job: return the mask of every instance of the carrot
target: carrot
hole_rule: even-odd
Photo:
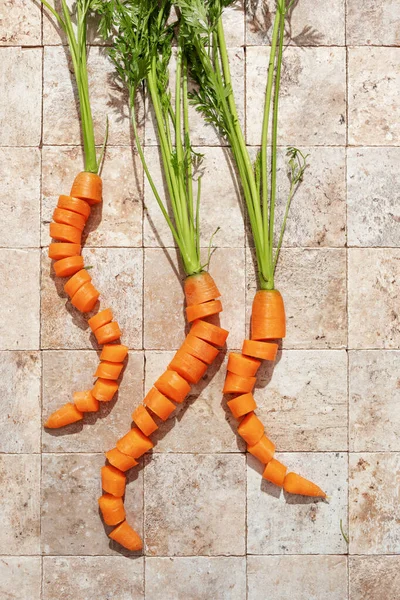
[[[118,543],[127,549],[131,551],[137,551],[142,549],[143,545],[140,537],[129,525],[126,521],[124,521],[114,529],[109,535],[110,538]]]
[[[132,457],[136,459],[138,458],[148,451],[153,448],[154,445],[148,437],[138,428],[134,427],[124,436],[118,440],[116,445],[119,451]]]
[[[73,395],[74,403],[79,411],[84,412],[95,412],[99,410],[99,401],[93,396],[91,390],[86,390],[88,391],[76,392]]]
[[[117,468],[121,471],[126,471],[137,465],[138,463],[134,458],[120,452],[117,448],[113,448],[105,453],[105,455],[110,464]]]
[[[247,446],[247,451],[253,455],[264,464],[267,464],[273,457],[275,450],[275,446],[271,440],[264,435],[260,439],[257,443]]]
[[[111,494],[116,497],[122,497],[125,492],[126,481],[126,477],[123,472],[116,468],[110,465],[102,466],[101,472],[102,480],[102,486],[103,490]]]
[[[261,364],[261,361],[238,353],[230,352],[228,360],[227,370],[237,375],[244,377],[252,377],[256,375],[257,371]]]
[[[50,236],[54,239],[64,242],[70,242],[76,244],[80,244],[82,232],[75,227],[68,225],[56,223],[50,223]]]
[[[61,260],[69,257],[76,256],[80,255],[81,251],[81,245],[74,243],[51,243],[49,246],[48,255],[50,259],[57,260]]]
[[[189,333],[181,347],[181,349],[189,354],[205,363],[210,364],[214,361],[219,352],[219,350],[212,345],[205,341]]]
[[[135,410],[132,415],[132,419],[139,429],[147,436],[151,435],[155,431],[158,429],[158,425],[151,416],[145,406],[139,405]]]
[[[189,323],[194,321],[200,319],[222,312],[223,308],[221,302],[218,300],[214,300],[200,304],[186,307],[186,313],[187,319]]]
[[[59,428],[76,422],[83,419],[83,415],[73,403],[67,403],[51,414],[44,425],[44,427],[52,429]]]
[[[98,174],[85,171],[80,173],[76,176],[72,186],[70,196],[84,200],[91,205],[101,203],[102,199],[102,180]]]
[[[274,289],[272,290],[260,290],[256,292],[253,302],[251,318],[251,336],[252,340],[264,340],[284,338],[286,334],[286,319],[283,298],[278,290]]]
[[[56,261],[54,264],[54,269],[56,276],[61,277],[68,277],[83,269],[84,265],[83,256],[72,256]]]
[[[53,214],[53,220],[57,223],[69,225],[74,227],[78,229],[82,232],[84,228],[86,220],[83,216],[71,211],[59,208],[55,208]]]
[[[118,389],[118,384],[114,381],[106,379],[100,378],[95,382],[92,392],[92,395],[98,400],[104,402],[111,401]]]
[[[278,348],[278,344],[274,343],[257,341],[249,340],[244,340],[242,349],[242,353],[248,356],[260,359],[273,361],[276,357]]]
[[[155,414],[164,421],[167,420],[176,407],[167,397],[160,392],[153,386],[146,396],[144,400],[144,404]]]
[[[111,526],[116,525],[125,520],[126,515],[122,498],[113,496],[113,495],[107,493],[102,495],[98,500],[99,505],[102,515],[104,521],[107,525]]]
[[[123,368],[123,363],[116,363],[104,361],[101,361],[93,377],[97,377],[105,379],[113,380],[117,380],[119,377]]]
[[[240,423],[238,427],[238,432],[241,437],[245,440],[248,445],[253,445],[260,441],[260,440],[264,434],[264,426],[253,411],[246,415]]]
[[[68,296],[73,297],[80,288],[86,283],[91,281],[91,277],[87,270],[83,269],[73,275],[69,280],[64,286],[64,290]]]
[[[89,204],[85,201],[78,198],[73,197],[64,195],[60,195],[57,206],[62,209],[66,209],[81,215],[87,220],[90,214],[91,210]]]
[[[256,377],[242,377],[228,371],[226,375],[223,391],[224,394],[239,393],[241,394],[251,392],[253,389],[256,382]]]
[[[207,365],[190,354],[181,349],[176,352],[174,357],[168,366],[168,369],[175,371],[190,383],[198,383],[205,373],[207,369]]]
[[[263,472],[262,477],[280,487],[282,487],[284,483],[285,476],[287,471],[287,467],[274,458],[272,458],[267,464]]]
[[[128,347],[124,345],[120,344],[108,344],[103,347],[100,357],[100,361],[101,360],[112,362],[123,362],[128,352]]]
[[[255,410],[257,406],[253,396],[251,393],[246,393],[235,398],[227,402],[228,405],[234,417],[237,419]]]
[[[218,326],[203,320],[198,319],[194,321],[190,330],[190,334],[196,336],[201,339],[214,345],[220,347],[224,346],[229,333],[228,331]]]
[[[201,304],[220,297],[221,295],[211,275],[207,272],[203,271],[203,272],[186,277],[184,284],[184,289],[187,306]]]
[[[107,308],[99,312],[88,320],[88,323],[92,331],[94,332],[99,328],[111,322],[113,318],[113,314],[111,309]]]
[[[118,339],[121,337],[121,331],[117,322],[112,322],[97,329],[94,334],[98,343],[102,345],[109,343]]]
[[[312,497],[319,497],[326,498],[326,494],[315,484],[295,473],[291,472],[286,475],[283,483],[283,487],[286,492],[293,494],[302,495]]]
[[[90,312],[94,307],[101,293],[95,288],[91,282],[88,282],[81,287],[74,295],[71,299],[72,305],[82,312]]]
[[[190,391],[190,386],[188,382],[175,371],[167,369],[157,380],[154,385],[159,392],[178,403],[182,403]]]

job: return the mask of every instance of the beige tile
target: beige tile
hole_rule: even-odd
[[[26,452],[40,452],[40,429],[41,425],[40,410],[41,364],[39,352],[0,352],[0,396],[2,400],[2,409],[0,413],[0,451],[13,453]]]
[[[83,253],[86,265],[94,267],[90,271],[94,285],[101,293],[100,300],[102,308],[110,307],[123,332],[122,341],[131,348],[140,349],[142,345],[142,250],[129,248],[87,248]],[[41,343],[43,349],[82,349],[96,347],[96,342],[87,324],[87,320],[91,313],[85,316],[71,305],[63,289],[65,278],[56,278],[46,249],[43,253],[42,262],[42,293],[41,316],[42,314]]]
[[[7,247],[27,247],[40,245],[40,166],[41,159],[39,150],[30,148],[0,148],[0,179],[2,183],[0,194],[0,207],[2,218],[2,225],[1,246]]]
[[[280,100],[279,143],[294,145],[344,145],[346,132],[345,117],[346,112],[345,101],[345,49],[340,47],[300,48],[290,47],[286,49],[282,71],[281,94]],[[269,52],[268,46],[247,47],[246,57],[247,73],[246,83],[247,95],[246,99],[247,117],[247,143],[251,145],[260,145],[260,140]]]
[[[49,11],[44,8],[43,11],[43,44],[48,45],[54,45],[67,44],[67,40],[66,36],[58,27],[55,23],[55,19],[51,15]],[[99,21],[98,18],[91,15],[88,21],[88,30],[87,37],[89,43],[98,45],[104,43],[98,33],[98,25]],[[56,6],[59,11],[62,5],[57,1],[49,0],[49,4],[53,7]],[[75,4],[74,0],[66,0],[66,3],[70,10],[72,10]],[[73,28],[76,32],[76,19],[75,14],[72,15]]]
[[[131,560],[127,561],[125,557],[113,556],[99,556],[93,557],[84,556],[80,557],[45,557],[43,563],[44,570],[43,577],[43,600],[69,600],[74,597],[80,600],[107,600],[111,598],[118,600],[139,600],[144,598],[143,569],[143,559]]]
[[[93,208],[85,229],[83,238],[87,246],[115,246],[132,247],[141,246],[142,234],[142,202],[143,174],[140,162],[136,154],[128,147],[109,147],[106,151],[102,174],[103,184],[103,203]],[[49,225],[60,194],[69,194],[74,177],[84,168],[81,148],[59,147],[45,147],[43,151],[42,200],[42,246],[50,243],[49,230]]]
[[[348,217],[348,238],[350,246],[359,246],[363,247],[374,246],[400,246],[399,228],[400,212],[393,196],[393,190],[397,190],[400,183],[400,176],[398,170],[398,165],[400,158],[400,148],[384,148],[349,148],[347,163],[348,191],[347,195]]]
[[[398,518],[398,500],[400,492],[400,459],[398,454],[392,453],[370,453],[366,454],[350,454],[349,459],[349,534],[350,544],[349,548],[351,554],[398,554],[400,550],[400,523]]]
[[[225,33],[225,39],[228,47],[239,47],[244,45],[245,41],[245,19],[244,2],[240,1],[226,7],[223,12],[223,22]]]
[[[395,598],[398,593],[400,582],[400,558],[397,556],[382,556],[376,557],[371,556],[367,557],[350,557],[349,562],[350,577],[349,584],[349,588],[350,600],[380,600],[383,598]]]
[[[400,82],[400,48],[376,47],[372,48],[364,47],[357,47],[349,49],[348,67],[349,79],[349,104],[348,108],[349,120],[349,143],[355,145],[398,145],[400,141],[400,106],[397,99]]]
[[[27,0],[7,0],[2,3],[0,17],[0,46],[32,46],[41,44],[41,12],[40,5],[33,5]]]
[[[40,500],[40,455],[16,455],[0,454],[0,481],[2,489],[2,506],[0,514],[0,554],[7,555],[34,555],[39,554],[40,540],[39,504]]]
[[[119,554],[132,554],[110,540],[106,534],[112,528],[104,526],[100,517],[97,500],[101,493],[101,485],[100,470],[105,462],[103,454],[60,454],[54,455],[42,454],[41,542],[43,555],[76,555],[83,556]],[[128,521],[142,536],[143,494],[143,476],[141,470],[132,471],[125,495],[125,507]]]
[[[249,556],[247,564],[248,590],[248,600],[261,600],[265,598],[272,598],[276,600],[324,600],[347,600],[347,563],[345,557],[337,556]]]
[[[113,401],[109,403],[100,403],[100,410],[96,413],[85,414],[84,420],[59,430],[44,430],[42,434],[42,449],[46,452],[102,452],[115,446],[116,440],[121,437],[131,428],[131,414],[135,406],[142,400],[143,390],[143,357],[141,352],[130,352],[123,372],[118,393]],[[93,351],[45,351],[43,355],[43,422],[54,411],[65,403],[72,401],[73,392],[90,389],[94,381],[93,376],[99,361],[98,354]],[[63,373],[62,379],[59,373]]]
[[[0,561],[0,591],[1,597],[5,600],[41,600],[41,561],[40,557],[3,557]]]
[[[146,505],[145,524],[147,554],[151,556],[200,555],[242,555],[245,551],[245,462],[243,455],[201,455],[177,454],[173,455],[159,454],[149,459],[145,472],[145,501]],[[229,511],[227,505],[227,490],[229,490]]]
[[[261,478],[262,466],[253,456],[248,456],[247,481],[247,553],[255,554],[346,554],[347,548],[340,530],[340,518],[346,523],[347,509],[347,454],[343,453],[297,453],[277,454],[277,459],[287,465],[289,471],[294,471],[311,480],[324,489],[330,499],[329,503],[318,499],[295,496],[284,493],[279,488]]]
[[[400,274],[400,249],[349,249],[349,283],[348,287],[349,343],[349,348],[398,348],[400,341],[398,307],[396,280]]]
[[[323,3],[316,3],[311,0],[305,0],[295,4],[293,10],[289,11],[285,28],[287,41],[291,40],[292,45],[303,46],[316,46],[343,45],[345,36],[345,0],[332,0],[327,11]],[[273,21],[275,13],[275,3],[270,0],[265,0],[261,3],[257,0],[247,0],[247,15],[246,44],[251,45],[261,45],[270,43]]]
[[[211,600],[243,600],[246,596],[246,567],[245,558],[239,557],[198,557],[162,558],[146,558],[146,600]]]
[[[302,351],[291,350],[282,352],[274,368],[266,361],[258,371],[255,398],[258,405],[257,413],[265,425],[269,437],[274,441],[279,451],[336,451],[347,450],[347,359],[345,351],[328,351],[312,350]]]
[[[2,316],[2,322],[0,326],[0,350],[34,350],[39,348],[39,320],[40,286],[39,280],[40,264],[40,249],[21,250],[0,249],[1,276],[0,281],[3,292],[0,301],[0,308]]]
[[[347,0],[347,40],[349,44],[356,45],[398,45],[400,36],[400,7],[397,0],[388,0],[384,2],[377,2],[374,0]]]

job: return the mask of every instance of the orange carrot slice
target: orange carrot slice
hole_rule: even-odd
[[[110,538],[118,543],[122,546],[131,551],[137,551],[142,549],[143,545],[140,536],[130,527],[126,521],[124,521],[119,525],[109,534],[109,538]]]
[[[124,345],[120,344],[108,344],[103,347],[100,357],[100,361],[101,360],[112,362],[123,362],[128,352],[128,347]]]
[[[285,477],[288,468],[277,460],[273,458],[273,459],[268,462],[263,472],[262,477],[280,487],[282,487],[284,483]]]
[[[252,391],[256,382],[256,377],[242,377],[228,371],[226,375],[223,391],[224,394],[238,393],[241,394],[247,393]]]
[[[148,451],[153,448],[154,445],[148,437],[138,428],[134,427],[124,436],[118,440],[116,445],[118,449],[121,452],[136,459],[138,458]]]
[[[76,256],[80,255],[81,251],[81,245],[73,243],[52,243],[49,245],[48,254],[49,258],[56,260],[61,260],[69,257]]]
[[[114,448],[108,451],[107,451],[105,455],[110,464],[117,468],[121,471],[126,471],[137,465],[138,463],[134,458],[120,452],[117,448]]]
[[[263,340],[284,338],[286,334],[286,319],[283,298],[278,290],[259,290],[255,295],[252,308],[251,323],[251,338],[254,340]]]
[[[256,410],[257,406],[253,396],[251,393],[246,393],[235,398],[227,402],[228,405],[234,417],[237,419],[255,410]]]
[[[99,378],[95,383],[92,390],[92,394],[96,399],[100,401],[105,402],[111,401],[118,389],[118,383],[114,381],[106,379]]]
[[[283,487],[286,492],[293,494],[308,496],[313,497],[319,497],[326,498],[326,494],[315,484],[308,480],[295,473],[291,472],[286,475],[283,483]]]
[[[126,478],[125,474],[118,469],[110,465],[102,466],[101,472],[102,480],[102,486],[103,490],[111,494],[116,497],[121,497],[125,494]]]
[[[167,368],[175,371],[185,379],[191,383],[198,383],[205,373],[207,369],[207,365],[190,354],[182,350],[178,350]]]
[[[69,280],[64,286],[64,290],[70,297],[74,296],[79,289],[86,283],[91,281],[91,277],[87,270],[83,269],[72,276]]]
[[[132,415],[132,419],[139,429],[147,436],[151,435],[155,431],[158,429],[158,426],[147,410],[144,405],[139,405],[135,410]]]
[[[113,314],[111,309],[107,308],[99,312],[88,320],[88,323],[92,331],[95,332],[98,328],[103,326],[111,322],[113,318]]]
[[[117,322],[111,322],[97,329],[94,334],[98,343],[102,345],[107,344],[120,338],[121,336],[121,331]]]
[[[263,435],[259,441],[255,444],[247,446],[247,451],[253,455],[264,464],[266,464],[272,459],[275,452],[275,446],[271,440],[264,435]]]
[[[164,421],[167,420],[176,407],[167,397],[160,392],[153,386],[146,396],[144,400],[144,404],[155,414]]]
[[[83,419],[83,415],[73,403],[67,403],[51,414],[44,425],[44,427],[53,429],[62,427],[73,423]]]
[[[120,523],[125,520],[126,515],[122,498],[120,497],[116,497],[112,495],[107,493],[102,495],[98,500],[99,505],[102,515],[104,521],[108,526],[116,525]]]
[[[88,391],[76,392],[73,395],[74,403],[79,411],[84,412],[94,412],[99,410],[99,401],[93,396],[91,390],[86,390]]]
[[[207,302],[215,299],[221,296],[221,295],[211,275],[207,272],[204,272],[189,276],[185,279],[184,288],[187,306],[195,305]]]
[[[222,312],[223,308],[221,302],[218,300],[214,300],[200,304],[186,307],[186,313],[187,319],[189,323],[194,321],[200,319]]]
[[[54,239],[58,240],[62,242],[70,242],[76,244],[80,244],[82,232],[75,227],[68,225],[56,223],[50,223],[50,237]]]
[[[207,364],[211,364],[215,359],[219,352],[219,350],[212,345],[205,341],[189,333],[181,347],[181,349],[196,358]]]
[[[202,320],[194,321],[190,330],[190,334],[196,336],[201,339],[214,345],[219,347],[223,347],[230,332],[216,325],[207,322]]]
[[[90,312],[94,307],[101,293],[95,288],[91,282],[87,282],[72,296],[71,301],[72,305],[82,312]]]
[[[53,214],[53,220],[58,223],[69,225],[77,228],[82,232],[84,228],[86,220],[83,216],[72,211],[59,208],[55,208]]]
[[[245,355],[256,358],[265,360],[269,360],[274,361],[276,358],[278,347],[277,343],[255,341],[251,340],[244,340],[242,349],[242,353]]]
[[[161,393],[178,403],[182,403],[189,392],[191,388],[188,382],[175,371],[167,369],[157,380],[154,385]]]
[[[261,361],[238,353],[231,352],[229,355],[227,369],[229,371],[243,377],[252,377],[256,375],[258,369],[261,364]]]
[[[81,172],[76,176],[71,189],[70,196],[84,200],[91,205],[100,203],[102,200],[102,179],[96,174],[88,172]]]
[[[104,378],[102,379],[116,380],[118,379],[123,368],[123,363],[114,363],[106,361],[101,361],[97,368],[96,373],[95,371],[94,377]]]
[[[87,220],[90,214],[91,210],[89,204],[83,200],[69,196],[64,195],[60,195],[57,206],[62,209],[66,209],[81,215]]]
[[[83,257],[79,255],[69,257],[59,260],[54,263],[54,269],[56,276],[61,277],[68,277],[74,274],[83,269],[84,265]]]
[[[238,426],[238,432],[241,437],[251,446],[259,442],[264,434],[264,426],[262,422],[257,417],[253,411],[245,416]]]

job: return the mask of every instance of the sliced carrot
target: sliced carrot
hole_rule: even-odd
[[[111,362],[123,362],[128,352],[128,347],[124,345],[120,344],[108,344],[103,347],[100,357],[100,360],[103,360]]]
[[[267,464],[272,459],[275,452],[275,446],[271,440],[264,435],[260,439],[257,443],[247,446],[247,451],[253,455],[260,460],[263,464]]]
[[[126,521],[124,521],[114,529],[109,535],[110,538],[118,543],[122,546],[131,551],[137,551],[142,549],[143,545],[142,541],[140,537],[135,530],[130,527]]]
[[[253,411],[245,416],[238,426],[238,432],[241,437],[246,441],[246,443],[252,446],[253,445],[260,441],[260,440],[264,434],[264,426],[262,422],[257,417]]]
[[[220,297],[221,295],[211,275],[207,272],[204,272],[189,276],[185,279],[184,288],[187,306],[201,304]]]
[[[54,269],[56,276],[61,277],[68,277],[74,274],[83,269],[84,265],[83,257],[79,255],[69,257],[59,260],[54,263]]]
[[[84,228],[86,220],[83,216],[74,212],[56,207],[53,213],[53,220],[57,223],[69,225],[77,228],[82,232]]]
[[[134,458],[120,452],[117,448],[114,448],[108,451],[107,451],[105,455],[110,464],[122,471],[126,471],[137,465],[138,463]]]
[[[228,405],[234,417],[237,419],[255,410],[256,410],[257,406],[253,396],[251,393],[246,393],[235,398],[227,402]]]
[[[284,338],[286,334],[286,319],[283,298],[278,290],[259,290],[255,295],[252,308],[251,323],[251,336],[252,340],[263,340]]]
[[[101,361],[97,368],[96,373],[95,371],[94,377],[104,378],[102,379],[116,380],[118,379],[123,368],[123,363],[116,363],[105,361]]]
[[[93,396],[100,401],[105,402],[111,401],[118,389],[118,383],[114,381],[106,379],[99,378],[95,383],[92,392]]]
[[[92,331],[94,332],[99,328],[111,322],[113,318],[113,314],[111,309],[107,308],[99,312],[88,320],[88,323]]]
[[[203,362],[183,350],[178,350],[167,368],[175,371],[190,383],[198,383],[205,373],[207,369],[207,365]]]
[[[263,472],[262,477],[280,487],[282,487],[284,483],[285,477],[288,468],[277,460],[273,458],[273,459],[268,462]]]
[[[147,410],[144,405],[139,405],[135,410],[132,415],[132,419],[139,428],[146,436],[150,436],[152,433],[158,429],[158,426]]]
[[[51,414],[44,425],[44,427],[53,429],[62,427],[73,423],[79,421],[83,419],[83,415],[73,403],[67,403]]]
[[[243,377],[251,377],[255,376],[257,371],[261,364],[261,361],[238,353],[230,352],[228,360],[227,370]]]
[[[72,296],[71,301],[72,305],[82,312],[90,312],[94,307],[101,293],[95,288],[91,282],[85,284]]]
[[[88,391],[76,392],[73,395],[74,403],[79,411],[84,412],[94,412],[99,410],[99,402],[92,394],[91,390],[86,390]]]
[[[242,377],[228,371],[226,375],[223,391],[224,394],[238,393],[241,394],[247,393],[252,391],[255,385],[256,381],[256,377]]]
[[[89,273],[86,269],[82,269],[73,275],[69,280],[64,286],[64,290],[70,297],[74,296],[79,289],[86,283],[91,281],[91,277]]]
[[[205,341],[189,333],[181,347],[181,350],[185,351],[191,355],[205,363],[210,364],[214,361],[219,352],[219,350],[212,345]]]
[[[100,203],[102,200],[102,179],[96,174],[88,172],[81,172],[76,176],[71,189],[70,196],[84,200],[91,205]]]
[[[57,206],[62,209],[66,209],[81,215],[87,220],[90,214],[91,209],[88,203],[81,199],[69,196],[64,195],[60,195]]]
[[[102,495],[98,500],[99,505],[102,515],[104,521],[108,526],[116,525],[120,523],[125,520],[126,515],[123,501],[121,497],[116,497],[112,495],[107,493]]]
[[[59,240],[62,242],[70,242],[76,244],[80,244],[82,232],[75,227],[68,225],[56,223],[50,223],[50,237],[54,239]]]
[[[51,243],[49,246],[48,255],[50,259],[57,260],[61,260],[69,257],[76,256],[80,255],[81,251],[81,245],[78,243],[66,243],[59,242],[61,243]]]
[[[194,321],[190,330],[190,334],[195,336],[216,346],[223,347],[230,332],[218,326],[203,320],[198,320]]]
[[[223,308],[221,302],[218,300],[214,300],[200,304],[186,307],[186,313],[187,319],[189,323],[194,321],[200,319],[222,312]]]
[[[278,348],[278,344],[276,343],[258,341],[248,340],[244,340],[242,350],[243,354],[251,357],[266,360],[270,360],[272,361],[276,359],[277,352]]]
[[[155,414],[164,421],[167,420],[176,407],[168,398],[154,387],[153,386],[144,399],[144,404]]]
[[[102,466],[101,472],[102,480],[102,486],[103,490],[111,494],[116,497],[121,497],[125,494],[126,478],[125,474],[118,469],[110,465]]]
[[[154,385],[161,393],[178,403],[182,403],[190,391],[190,386],[188,382],[175,371],[168,369],[157,379]]]
[[[94,334],[98,343],[102,345],[107,344],[120,338],[121,336],[121,331],[117,322],[111,322],[97,329]]]
[[[319,497],[326,498],[326,494],[315,484],[308,480],[295,473],[291,472],[286,475],[283,483],[283,487],[285,491],[289,493],[294,494],[313,497]]]
[[[124,436],[118,440],[116,445],[118,449],[121,452],[136,459],[138,458],[148,451],[153,448],[154,445],[148,437],[138,428],[134,427]]]

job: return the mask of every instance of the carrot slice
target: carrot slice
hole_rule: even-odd
[[[96,174],[88,172],[81,172],[76,176],[71,189],[70,196],[84,200],[91,205],[100,203],[102,200],[102,179]]]
[[[101,293],[95,288],[91,282],[87,282],[77,291],[71,299],[72,305],[82,312],[90,312],[94,307]]]
[[[226,375],[223,391],[224,394],[238,393],[241,394],[247,393],[252,391],[256,382],[256,377],[242,377],[228,371]]]
[[[244,377],[252,377],[256,375],[257,371],[261,364],[261,361],[238,353],[230,352],[228,360],[227,370],[237,375]]]
[[[102,466],[101,472],[102,482],[102,486],[103,490],[111,494],[116,497],[121,497],[125,494],[126,478],[125,474],[118,469],[110,465]]]
[[[105,379],[113,380],[117,380],[123,368],[123,363],[116,363],[105,361],[101,361],[97,368],[96,373],[95,371],[94,377],[97,377]]]
[[[209,273],[205,271],[201,273],[189,276],[185,279],[184,288],[187,306],[197,305],[220,297],[221,295],[212,277]]]
[[[191,388],[188,382],[175,371],[167,369],[157,380],[154,385],[161,393],[178,403],[182,403],[189,392]]]
[[[61,260],[69,257],[76,256],[80,255],[81,251],[81,245],[74,243],[64,243],[52,243],[49,245],[48,254],[49,258],[56,260]]]
[[[113,495],[107,493],[102,495],[98,500],[99,505],[102,515],[104,521],[108,526],[116,525],[125,520],[126,515],[122,498],[113,496]]]
[[[131,551],[137,551],[142,549],[143,545],[142,541],[140,537],[135,530],[130,527],[126,521],[124,521],[119,525],[109,534],[109,538],[110,538],[118,543],[122,546]]]
[[[264,426],[262,422],[257,417],[253,411],[245,416],[238,426],[238,432],[241,437],[246,441],[246,443],[252,446],[253,445],[260,441],[260,440],[264,434]]]
[[[138,428],[134,427],[124,436],[118,440],[116,445],[118,450],[123,453],[136,459],[141,456],[149,450],[153,448],[154,445],[148,437]]]
[[[51,414],[44,425],[44,427],[53,429],[62,427],[73,423],[83,419],[83,415],[73,403],[67,403]]]
[[[99,401],[93,396],[91,390],[86,390],[88,391],[76,392],[73,395],[74,403],[79,411],[84,412],[94,412],[99,410]]]
[[[286,475],[283,483],[283,487],[286,492],[293,494],[308,496],[313,497],[319,497],[326,498],[326,494],[315,484],[308,480],[295,473],[291,472]]]
[[[205,373],[207,369],[207,365],[190,354],[182,350],[178,350],[167,368],[175,371],[185,379],[191,383],[198,383]]]
[[[147,410],[144,405],[139,405],[135,410],[132,415],[132,419],[142,432],[147,436],[151,435],[152,433],[158,429],[158,426]]]
[[[284,483],[285,477],[288,468],[277,460],[273,458],[273,459],[268,462],[263,472],[262,477],[280,487],[282,487]]]
[[[219,352],[219,350],[212,345],[205,341],[189,333],[180,349],[186,352],[205,363],[210,364],[214,361]]]
[[[266,360],[270,360],[272,361],[276,359],[277,352],[278,348],[278,344],[276,343],[248,340],[244,340],[242,349],[242,353],[245,355],[256,358]]]
[[[186,307],[186,313],[187,319],[189,323],[194,321],[200,319],[222,312],[223,308],[221,302],[218,300],[214,300],[200,304]]]
[[[247,446],[247,451],[253,455],[260,460],[263,464],[267,464],[273,457],[275,450],[275,446],[271,440],[264,435],[260,439],[257,443]]]
[[[167,397],[160,392],[153,386],[144,399],[144,404],[155,414],[164,421],[167,420],[176,407]]]
[[[195,336],[216,346],[223,347],[230,332],[218,326],[203,320],[198,320],[194,321],[190,330],[190,334]]]
[[[63,242],[70,242],[76,244],[80,244],[82,232],[75,227],[68,225],[56,223],[50,223],[50,236],[54,239],[59,240]]]
[[[111,322],[113,318],[113,314],[111,309],[107,308],[99,312],[88,320],[88,323],[92,331],[94,332],[99,328]]]
[[[81,199],[69,196],[64,195],[60,195],[57,206],[62,209],[66,209],[81,215],[87,220],[90,214],[91,209],[88,203]]]
[[[121,331],[117,322],[111,322],[97,329],[94,334],[98,343],[102,345],[109,343],[118,339],[121,337]]]
[[[91,281],[91,277],[87,270],[83,269],[72,276],[69,280],[64,286],[64,290],[70,297],[74,296],[79,289],[86,283]]]
[[[117,448],[114,448],[108,451],[107,451],[105,455],[110,464],[122,471],[126,471],[137,465],[138,463],[134,458],[120,452]]]
[[[100,356],[100,360],[103,360],[111,362],[123,362],[128,352],[128,347],[124,345],[120,344],[110,344],[104,346]]]
[[[252,308],[251,323],[251,336],[252,340],[259,340],[284,338],[286,334],[286,319],[283,298],[278,290],[259,290],[255,295]]]
[[[53,216],[53,220],[57,223],[69,225],[77,228],[82,232],[84,228],[86,220],[83,216],[74,212],[57,207],[54,209]]]
[[[54,269],[56,276],[61,277],[68,277],[74,274],[83,269],[84,265],[83,257],[81,255],[69,257],[59,260],[54,263]]]
[[[92,394],[96,399],[100,401],[105,402],[111,401],[118,389],[118,384],[114,381],[106,379],[99,378],[95,383],[92,390]]]
[[[255,410],[257,406],[253,396],[251,393],[246,393],[235,398],[227,402],[228,405],[234,417],[237,419]]]

